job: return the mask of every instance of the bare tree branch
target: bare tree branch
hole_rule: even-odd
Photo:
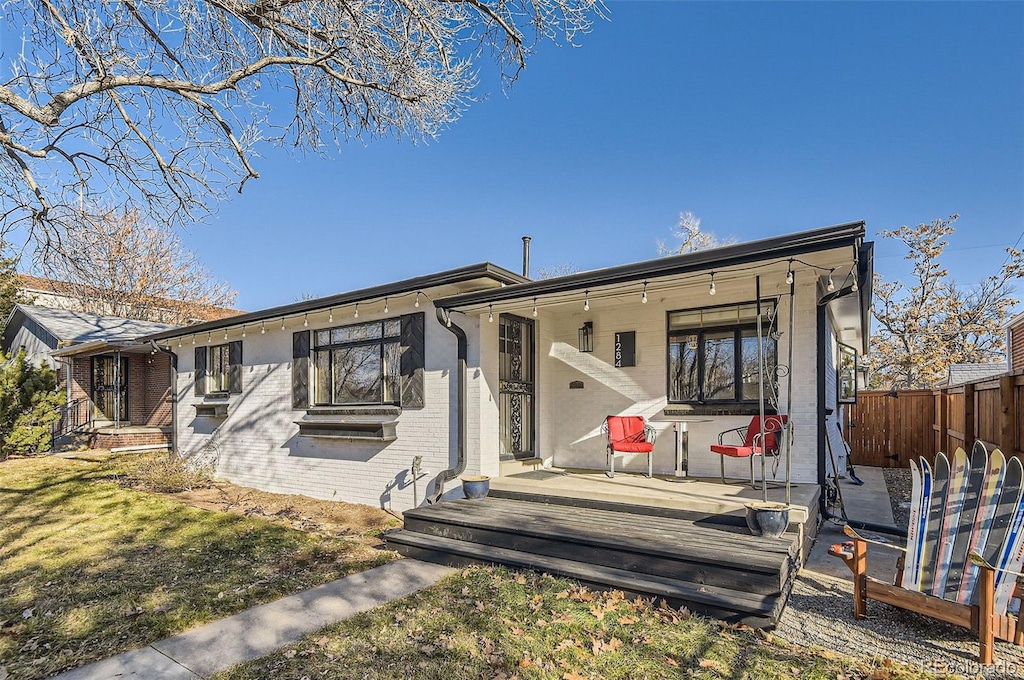
[[[479,59],[493,60],[506,82],[515,79],[540,40],[571,42],[604,14],[599,0],[157,0],[38,0],[4,3],[2,13],[6,35],[23,43],[21,52],[6,54],[0,73],[0,238],[21,227],[45,250],[81,221],[84,205],[99,200],[129,206],[154,224],[187,225],[213,210],[226,191],[259,176],[253,162],[255,145],[265,142],[321,153],[354,138],[388,136],[429,139],[454,122],[473,99]]]

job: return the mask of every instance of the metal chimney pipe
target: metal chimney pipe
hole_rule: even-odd
[[[531,236],[522,236],[523,246],[523,257],[522,274],[524,278],[529,278],[529,271],[530,269],[529,264],[530,246]]]

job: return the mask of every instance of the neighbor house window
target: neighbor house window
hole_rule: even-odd
[[[737,403],[757,401],[759,394],[757,317],[756,303],[741,304],[675,312],[669,313],[668,348],[668,401],[676,403]],[[769,334],[770,319],[774,316],[775,301],[764,301],[762,305],[762,335],[764,344],[766,384],[774,384],[777,349],[776,339]]]
[[[314,331],[314,400],[316,405],[399,404],[401,396],[401,319],[391,319]]]
[[[207,384],[206,393],[229,392],[229,369],[230,365],[229,344],[223,344],[210,347],[208,351],[208,361],[206,374]]]

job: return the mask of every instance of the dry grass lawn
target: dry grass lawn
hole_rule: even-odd
[[[0,677],[35,679],[132,649],[187,629],[390,560],[396,556],[381,549],[380,532],[397,522],[387,514],[373,509],[256,492],[227,485],[177,494],[156,494],[133,488],[139,466],[147,461],[136,454],[113,455],[88,452],[77,456],[12,459],[0,464]]]
[[[936,677],[923,671],[886,662],[874,663],[790,646],[756,630],[722,625],[644,601],[626,601],[620,593],[595,593],[571,581],[533,573],[519,573],[499,568],[471,568],[404,600],[396,601],[324,629],[265,658],[221,672],[213,680],[299,680],[307,678],[525,679],[542,678],[561,680],[599,679],[684,678],[772,680],[916,680]]]

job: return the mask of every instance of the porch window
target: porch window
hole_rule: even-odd
[[[314,403],[319,406],[373,404],[399,404],[401,400],[401,335],[402,323],[399,318],[314,331]]]
[[[668,348],[668,402],[673,403],[743,403],[756,402],[759,394],[757,318],[756,303],[742,304],[673,312],[669,313]],[[762,301],[762,336],[766,361],[765,378],[768,383],[774,382],[777,357],[777,341],[769,332],[775,309],[775,301]]]
[[[209,347],[207,375],[207,394],[218,393],[227,393],[229,389],[229,369],[230,365],[229,344],[223,344]]]

